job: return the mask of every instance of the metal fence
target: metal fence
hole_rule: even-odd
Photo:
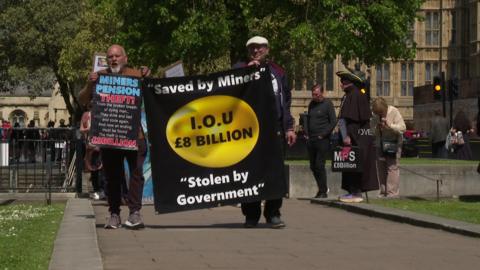
[[[66,128],[14,128],[6,130],[2,130],[0,144],[0,192],[49,192],[68,192],[75,190],[76,168],[76,162],[77,137],[74,129]]]

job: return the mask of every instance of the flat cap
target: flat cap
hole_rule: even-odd
[[[247,47],[251,44],[257,44],[264,45],[268,45],[268,40],[265,38],[261,36],[255,36],[251,38],[246,42],[246,47]]]

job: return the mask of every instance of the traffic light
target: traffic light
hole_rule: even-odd
[[[441,79],[439,76],[435,76],[433,79],[433,89],[434,99],[437,100],[441,100],[442,96],[442,84]]]
[[[457,78],[455,78],[450,80],[450,94],[453,99],[457,99],[459,95],[459,83]]]

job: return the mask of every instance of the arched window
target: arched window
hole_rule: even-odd
[[[24,111],[20,110],[14,110],[14,111],[10,113],[9,120],[12,124],[12,127],[16,123],[18,122],[20,126],[20,127],[24,127],[27,125],[25,124],[27,120],[26,114]]]

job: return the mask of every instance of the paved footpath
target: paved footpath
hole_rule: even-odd
[[[244,229],[240,208],[228,207],[155,215],[152,206],[145,206],[142,211],[147,228],[138,232],[125,229],[109,230],[102,229],[108,212],[105,203],[94,202],[99,248],[102,256],[104,269],[246,269],[270,269],[274,270],[289,269],[369,269],[456,269],[476,269],[480,263],[480,239],[473,238],[433,229],[428,229],[355,214],[343,210],[299,200],[284,200],[283,214],[288,227],[279,230],[271,229],[262,224],[256,229]],[[122,208],[122,220],[125,221],[128,209]]]

